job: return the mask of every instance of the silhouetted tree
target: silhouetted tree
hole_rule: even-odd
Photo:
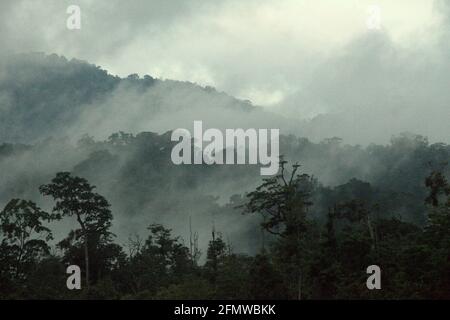
[[[47,241],[53,239],[51,231],[42,224],[49,221],[55,217],[40,209],[34,202],[18,199],[12,199],[0,213],[0,288],[8,280],[16,284],[22,284],[39,260],[49,254],[49,247]]]
[[[51,184],[41,185],[40,190],[43,195],[52,196],[56,203],[53,209],[53,213],[63,216],[75,217],[81,228],[73,231],[68,238],[76,240],[83,238],[85,265],[86,285],[88,289],[90,284],[89,277],[89,239],[95,237],[98,242],[109,242],[112,235],[109,230],[111,226],[112,215],[109,209],[110,205],[104,197],[94,192],[95,187],[90,185],[87,180],[79,177],[73,176],[68,172],[61,172],[56,174],[56,178],[52,179]]]
[[[296,283],[296,298],[302,299],[303,270],[306,262],[305,257],[307,256],[306,251],[310,250],[306,244],[310,241],[309,232],[313,229],[311,221],[308,217],[308,209],[312,204],[311,197],[315,184],[314,179],[306,174],[297,174],[300,165],[294,163],[291,173],[287,174],[285,166],[287,162],[281,158],[279,174],[273,177],[265,179],[261,185],[247,195],[249,201],[244,207],[246,213],[261,213],[264,217],[263,228],[270,233],[281,237],[279,248],[280,253],[288,264],[285,274],[293,275],[297,275],[297,281],[287,280],[288,284]]]

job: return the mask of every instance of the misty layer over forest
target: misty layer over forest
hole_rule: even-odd
[[[178,128],[191,128],[194,120],[203,120],[206,127],[221,128],[281,128],[280,152],[287,160],[301,164],[301,172],[313,175],[317,184],[312,212],[319,219],[325,219],[329,207],[337,202],[358,198],[378,207],[378,214],[383,217],[394,217],[420,225],[426,222],[426,208],[423,200],[428,194],[423,180],[435,169],[449,173],[445,164],[450,156],[450,146],[444,143],[430,143],[420,132],[410,133],[394,132],[390,143],[386,145],[370,144],[352,145],[334,135],[320,141],[312,133],[320,130],[320,124],[327,116],[305,123],[269,112],[209,87],[201,87],[192,83],[158,79],[148,76],[131,75],[124,79],[109,75],[106,71],[82,61],[75,60],[67,61],[64,57],[36,53],[10,56],[2,61],[0,69],[0,204],[2,208],[11,198],[21,198],[35,201],[43,208],[50,209],[50,202],[39,195],[38,187],[47,182],[59,171],[68,171],[89,181],[111,202],[114,218],[112,230],[118,237],[117,242],[125,242],[129,236],[147,231],[142,227],[154,223],[160,223],[173,229],[175,234],[187,239],[191,228],[198,232],[201,248],[205,248],[213,227],[229,239],[237,252],[256,253],[261,247],[260,217],[256,215],[243,215],[238,207],[244,203],[244,196],[262,182],[258,165],[173,165],[169,158],[174,143],[170,141],[170,130]],[[59,222],[54,231],[57,238],[65,235],[71,227]]]
[[[448,299],[450,292],[450,186],[448,182],[450,151],[448,140],[435,141],[438,136],[448,137],[448,120],[439,103],[429,117],[440,116],[435,125],[439,134],[430,139],[411,122],[408,132],[396,131],[395,125],[380,126],[376,120],[368,133],[361,131],[358,113],[323,114],[309,121],[283,116],[209,87],[183,82],[136,75],[120,78],[86,62],[40,53],[5,56],[0,65],[0,209],[0,299],[304,299],[365,298],[372,299],[425,298]],[[280,129],[280,167],[277,176],[260,176],[260,165],[174,165],[170,155],[177,142],[171,141],[171,131],[180,128],[192,129],[194,120],[203,120],[203,128],[245,128]],[[383,269],[383,290],[368,290],[366,268],[375,264]],[[84,278],[78,290],[68,290],[66,267],[77,265]],[[382,144],[372,130],[377,127],[379,131],[393,130],[389,143]],[[353,132],[355,139],[341,139],[340,133]],[[373,113],[367,112],[365,121],[371,121]],[[356,124],[348,132],[348,123]]]
[[[401,1],[322,1],[272,0],[182,1],[0,0],[0,240],[0,299],[394,299],[450,299],[450,2],[445,0]],[[200,160],[199,142],[209,140],[195,133],[200,120],[203,132],[215,128],[214,147],[223,134],[225,142],[214,155],[235,155],[243,149],[230,144],[225,129],[257,132],[259,164],[177,163],[173,156],[182,144],[171,137],[186,129],[192,134],[190,149],[182,149],[183,158]],[[262,176],[264,152],[279,149],[278,174]],[[264,131],[279,137],[279,147],[264,146]],[[248,150],[255,151],[253,138],[248,133]],[[248,163],[256,159],[247,153]]]

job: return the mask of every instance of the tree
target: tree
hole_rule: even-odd
[[[443,173],[435,171],[427,178],[425,184],[430,190],[429,196],[426,199],[426,203],[430,205],[427,223],[424,230],[425,242],[433,249],[431,253],[435,275],[433,279],[434,284],[433,295],[438,298],[448,299],[450,296],[450,186],[447,179]]]
[[[433,171],[425,180],[425,184],[429,189],[429,194],[425,200],[426,203],[434,207],[438,207],[440,204],[449,205],[450,197],[450,186],[446,178],[442,172],[437,171]],[[444,202],[447,201],[447,203]]]
[[[222,239],[220,233],[217,238],[215,229],[213,229],[212,234],[212,239],[209,243],[207,251],[207,260],[204,267],[207,277],[211,283],[215,286],[218,274],[218,271],[221,263],[223,263],[223,259],[226,255],[227,247],[226,243]]]
[[[214,299],[236,299],[248,297],[248,275],[252,259],[242,254],[234,254],[230,245],[224,242],[222,235],[213,229],[212,234],[212,238],[209,242],[207,253],[206,262],[203,267],[204,275],[213,289]]]
[[[368,234],[370,235],[371,243],[371,247],[373,251],[376,251],[377,245],[377,235],[375,227],[373,220],[371,209],[367,207],[364,201],[357,199],[353,199],[348,201],[342,202],[335,206],[335,210],[334,214],[336,218],[343,219],[347,219],[351,223],[356,225],[359,224],[365,228],[367,228]],[[378,206],[374,206],[375,210]]]
[[[285,168],[287,161],[281,159],[279,174],[270,178],[264,179],[263,183],[252,192],[247,195],[249,201],[244,207],[244,213],[259,213],[263,215],[264,221],[262,224],[263,229],[270,233],[280,237],[278,249],[280,258],[286,268],[285,273],[287,275],[286,283],[289,287],[293,287],[293,283],[296,283],[296,299],[302,299],[303,270],[305,269],[306,261],[305,257],[308,256],[308,251],[312,250],[310,238],[313,229],[311,220],[307,217],[308,209],[312,204],[311,198],[312,192],[315,186],[315,180],[307,174],[297,174],[300,164],[293,164],[291,174],[287,173]],[[295,282],[290,275],[297,275]]]
[[[254,257],[249,270],[248,290],[249,298],[258,300],[271,299],[280,299],[284,298],[286,294],[281,283],[280,284],[281,275],[277,271],[271,259],[269,254],[264,251]]]
[[[138,237],[134,239],[130,239],[130,255],[127,267],[124,271],[126,275],[124,281],[128,283],[128,290],[136,297],[143,297],[145,298],[154,297],[161,288],[167,288],[172,284],[180,284],[186,277],[190,277],[195,269],[189,250],[181,241],[179,237],[173,237],[170,230],[159,224],[151,224],[148,228],[150,234],[145,242]]]
[[[110,205],[104,197],[94,192],[95,187],[90,185],[87,180],[79,177],[73,176],[68,172],[59,172],[51,183],[40,187],[40,191],[43,195],[52,196],[56,203],[53,209],[54,214],[56,214],[60,217],[64,216],[75,217],[81,228],[74,231],[68,236],[76,240],[82,239],[84,246],[85,269],[86,285],[89,290],[89,239],[96,238],[98,243],[111,241],[112,234],[109,230],[111,226],[112,215],[110,209]]]
[[[330,208],[327,215],[327,220],[325,226],[325,230],[322,231],[322,236],[319,243],[320,247],[314,255],[313,262],[311,268],[311,276],[313,279],[313,287],[312,298],[320,297],[322,299],[329,299],[334,298],[338,290],[338,282],[340,274],[340,265],[338,261],[338,245],[335,227],[335,217],[336,207],[332,209]]]
[[[288,237],[294,234],[299,234],[304,231],[307,223],[306,218],[308,208],[313,204],[310,200],[311,195],[314,185],[314,179],[305,173],[301,175],[297,174],[300,165],[294,164],[290,175],[286,176],[285,166],[288,161],[280,160],[280,174],[273,177],[264,179],[263,183],[247,195],[249,201],[244,206],[244,213],[261,213],[265,219],[261,226],[269,233],[283,237]]]
[[[0,213],[0,279],[5,278],[10,280],[15,283],[23,282],[27,277],[31,270],[37,262],[39,258],[49,254],[49,247],[46,242],[53,239],[51,231],[43,225],[43,221],[49,221],[55,217],[42,210],[33,202],[19,199],[12,199]]]
[[[428,240],[432,242],[435,247],[448,249],[450,246],[450,186],[445,176],[440,172],[433,172],[425,181],[426,186],[430,189],[429,195],[424,201],[431,206],[428,216],[428,221],[425,227],[425,234]],[[449,252],[449,261],[450,259],[450,250]]]

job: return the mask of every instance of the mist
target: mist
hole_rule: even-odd
[[[179,128],[191,130],[194,120],[202,120],[205,128],[280,128],[284,145],[281,151],[288,159],[302,163],[302,170],[315,176],[325,188],[338,188],[354,178],[370,182],[377,187],[392,187],[397,192],[405,188],[422,196],[423,188],[415,189],[403,180],[397,183],[384,177],[399,175],[407,169],[446,162],[450,135],[450,112],[449,5],[442,1],[380,2],[383,16],[381,30],[366,30],[367,2],[349,2],[341,7],[335,4],[301,4],[297,1],[210,1],[206,4],[190,1],[136,1],[132,6],[122,2],[54,1],[3,1],[0,7],[0,40],[4,49],[0,56],[0,143],[4,143],[0,160],[2,207],[10,198],[21,197],[35,200],[48,211],[53,203],[38,194],[39,185],[49,182],[57,171],[70,171],[88,178],[111,203],[115,218],[114,231],[122,243],[133,233],[145,234],[147,224],[159,222],[174,228],[174,232],[187,240],[189,217],[199,233],[202,247],[207,245],[213,227],[246,244],[238,250],[252,252],[261,244],[250,224],[259,225],[256,217],[242,217],[230,197],[243,196],[262,182],[257,167],[225,167],[177,168],[170,165],[170,131]],[[71,31],[66,28],[66,9],[69,4],[78,4],[82,12],[82,30]],[[132,134],[132,138],[116,141],[109,137],[118,131]],[[419,186],[429,170],[421,168],[413,180]],[[395,207],[395,213],[409,213],[405,207]],[[58,230],[60,237],[67,233],[67,225]]]
[[[159,83],[146,92],[134,92],[120,86],[103,102],[80,115],[80,130],[104,137],[116,129],[132,132],[147,130],[162,132],[187,125],[201,116],[213,127],[235,122],[237,126],[278,127],[288,132],[306,136],[316,142],[336,135],[351,144],[389,143],[391,137],[406,131],[427,136],[431,142],[448,142],[449,94],[447,88],[449,70],[448,47],[449,5],[444,1],[380,1],[381,25],[380,30],[368,30],[366,25],[368,1],[349,1],[344,5],[290,1],[214,1],[203,4],[193,1],[183,1],[183,5],[170,1],[137,1],[131,6],[120,2],[58,1],[2,1],[1,40],[7,54],[35,51],[58,54],[94,63],[110,73],[125,77],[130,74],[149,75],[155,78],[188,81],[203,87],[209,86],[277,114],[266,119],[252,115],[243,119],[224,110],[220,114],[208,112],[211,104],[222,106],[230,102],[225,99],[206,100],[200,90],[184,90],[174,83]],[[73,31],[65,27],[66,9],[69,4],[79,5],[82,13],[82,29]],[[163,111],[156,116],[138,116],[154,108],[149,107],[160,94],[165,96],[159,107]],[[105,117],[98,126],[92,124],[98,117],[97,112]],[[164,114],[175,110],[177,115],[169,119]],[[69,128],[69,134],[75,132],[76,128]],[[174,85],[181,90],[172,91]]]

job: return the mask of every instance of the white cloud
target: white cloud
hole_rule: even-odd
[[[54,52],[96,63],[114,74],[125,76],[132,73],[147,74],[157,77],[191,81],[204,85],[211,85],[240,98],[248,100],[294,118],[309,118],[322,113],[354,112],[378,107],[380,116],[383,112],[397,114],[403,110],[426,115],[440,124],[442,107],[449,98],[442,88],[444,70],[448,70],[448,53],[444,29],[447,25],[448,9],[445,2],[424,0],[358,0],[339,1],[331,0],[309,1],[291,0],[165,1],[102,1],[82,0],[76,1],[22,0],[1,2],[2,25],[0,36],[8,49],[15,51],[37,51]],[[70,31],[65,28],[66,8],[68,4],[78,4],[82,11],[82,30]],[[381,31],[370,31],[366,26],[368,5],[378,5],[381,10]],[[396,126],[408,129],[408,123],[404,122]],[[437,104],[423,107],[424,102]]]

